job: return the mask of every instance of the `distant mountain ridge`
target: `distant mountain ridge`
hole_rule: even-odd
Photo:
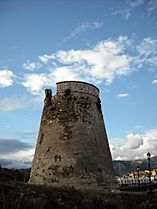
[[[133,171],[136,171],[137,166],[141,167],[140,168],[140,170],[148,170],[148,163],[147,159],[138,159],[140,160],[129,161],[125,161],[117,160],[113,161],[113,164],[115,172],[116,175],[119,176],[125,173]],[[157,169],[157,156],[153,156],[155,157],[152,157],[150,163],[151,161],[151,169]]]

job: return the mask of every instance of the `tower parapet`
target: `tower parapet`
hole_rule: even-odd
[[[88,94],[92,95],[96,97],[99,97],[99,89],[95,86],[91,84],[85,82],[73,81],[65,81],[61,82],[58,82],[57,85],[57,94],[62,95],[66,92],[65,91],[70,89],[71,92],[76,93],[81,93]]]
[[[99,97],[99,89],[93,85],[84,82],[70,81],[57,83],[57,94],[53,96],[51,90],[45,90],[45,105],[43,111],[38,139],[30,177],[30,183],[43,184],[50,184],[56,186],[63,186],[79,188],[98,189],[111,188],[115,187],[115,182],[111,155],[104,123],[101,110],[101,103]]]

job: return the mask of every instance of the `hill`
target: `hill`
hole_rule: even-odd
[[[30,169],[18,169],[20,170],[15,169],[1,168],[0,169],[0,182],[28,182],[30,173]]]
[[[122,174],[127,172],[136,171],[137,166],[141,167],[140,168],[140,170],[147,170],[148,168],[148,163],[147,159],[138,159],[140,160],[128,161],[113,161],[113,164],[116,175],[118,176],[122,175]],[[151,169],[157,169],[157,156],[155,156],[151,158]]]

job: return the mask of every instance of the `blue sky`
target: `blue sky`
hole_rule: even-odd
[[[15,1],[2,0],[0,3],[0,26],[1,30],[0,35],[0,158],[1,164],[10,167],[29,167],[33,156],[43,106],[44,88],[52,88],[53,94],[55,94],[55,83],[59,81],[68,80],[79,80],[91,83],[97,86],[100,90],[100,94],[105,122],[113,159],[121,159],[125,160],[132,159],[145,158],[148,151],[154,156],[157,155],[157,0],[84,0],[79,1],[75,0],[13,0]]]

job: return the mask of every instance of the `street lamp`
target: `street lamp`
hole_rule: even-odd
[[[151,172],[150,163],[151,155],[148,151],[147,156],[148,164],[149,176],[148,174],[149,180],[149,186],[150,194],[152,192],[151,179]]]
[[[139,175],[140,167],[138,165],[137,167],[136,170],[137,168],[138,181],[138,191],[140,191],[140,184]]]

